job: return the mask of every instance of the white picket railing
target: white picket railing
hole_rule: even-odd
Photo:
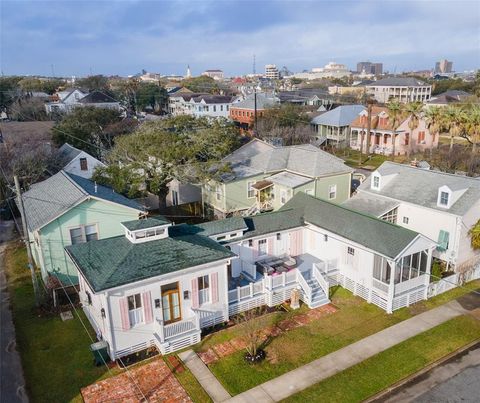
[[[298,269],[297,274],[297,281],[303,290],[306,298],[308,300],[305,302],[309,303],[311,301],[312,295],[312,290],[303,276],[303,274]]]
[[[314,277],[321,287],[324,293],[327,297],[328,299],[329,293],[329,285],[328,281],[324,278],[317,264],[313,263],[313,269],[312,269]]]
[[[200,330],[200,319],[198,315],[194,313],[194,316],[188,319],[165,325],[163,320],[157,318],[157,332],[162,343],[167,339],[187,333],[193,330]]]
[[[247,285],[242,287],[238,287],[228,292],[228,299],[229,303],[231,303],[256,296],[264,292],[264,286],[263,281],[259,281],[254,283],[252,282]]]

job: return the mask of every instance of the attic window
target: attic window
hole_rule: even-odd
[[[443,206],[448,206],[449,202],[449,193],[447,192],[443,192],[443,190],[440,194],[439,204]]]
[[[87,158],[83,157],[81,158],[80,159],[80,169],[83,171],[87,171],[88,169]]]

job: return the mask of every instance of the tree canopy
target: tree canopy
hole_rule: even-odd
[[[102,157],[104,150],[110,147],[112,143],[112,138],[111,125],[118,124],[121,120],[120,112],[108,109],[91,107],[78,107],[71,113],[67,115],[53,127],[53,140],[59,146],[67,142],[76,147],[98,158]],[[117,134],[123,134],[122,132]]]
[[[75,86],[86,89],[90,91],[97,90],[103,90],[108,89],[108,78],[102,75],[93,75],[83,78],[77,79],[75,85]]]
[[[168,192],[167,184],[174,179],[196,183],[207,180],[222,172],[222,168],[218,164],[223,157],[238,147],[240,139],[237,129],[225,120],[213,121],[186,116],[181,116],[160,121],[147,122],[141,125],[133,134],[119,138],[107,158],[109,165],[104,168],[98,168],[93,178],[100,183],[111,185],[117,192],[135,196],[144,190],[159,196],[162,207]]]
[[[194,92],[199,93],[205,93],[218,94],[220,90],[218,83],[212,78],[207,76],[200,76],[198,77],[194,77],[183,80],[182,82],[182,86]]]

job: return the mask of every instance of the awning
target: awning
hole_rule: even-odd
[[[262,180],[253,184],[252,187],[253,188],[259,191],[260,191],[267,188],[272,186],[274,184],[270,181],[266,180]]]

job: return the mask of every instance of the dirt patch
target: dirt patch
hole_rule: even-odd
[[[209,349],[206,351],[197,353],[199,357],[204,363],[206,365],[208,365],[218,360],[218,356],[217,355],[213,350],[214,349]]]

